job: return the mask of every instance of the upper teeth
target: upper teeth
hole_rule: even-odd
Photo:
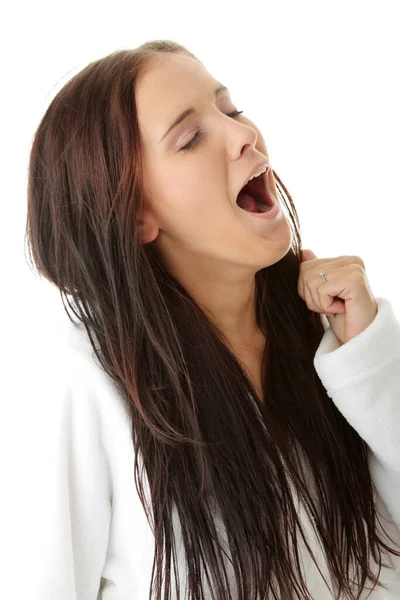
[[[256,177],[257,177],[263,173],[267,170],[267,166],[266,165],[264,166],[259,168],[255,173],[247,182],[247,183],[252,179]]]

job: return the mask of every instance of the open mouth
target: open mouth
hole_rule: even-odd
[[[250,180],[240,191],[236,200],[236,204],[242,209],[248,212],[259,213],[267,212],[269,210],[273,207],[274,203],[267,188],[264,173],[261,174],[261,175]]]

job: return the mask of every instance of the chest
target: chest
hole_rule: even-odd
[[[242,364],[258,396],[262,402],[264,401],[262,387],[262,362],[261,358],[257,357],[247,357],[241,360]]]

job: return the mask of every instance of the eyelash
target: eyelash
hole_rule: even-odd
[[[185,150],[189,150],[190,149],[197,144],[200,140],[202,133],[200,129],[192,139],[190,142],[189,142],[179,150],[180,152]],[[238,111],[236,110],[232,112],[226,115],[232,118],[233,118],[243,113],[245,111]]]

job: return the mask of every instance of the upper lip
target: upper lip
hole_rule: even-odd
[[[270,163],[265,159],[260,162],[257,163],[252,169],[243,183],[238,192],[239,195],[241,189],[246,185],[249,180],[257,171],[259,168],[264,167],[270,168]],[[267,172],[265,170],[264,177]]]

